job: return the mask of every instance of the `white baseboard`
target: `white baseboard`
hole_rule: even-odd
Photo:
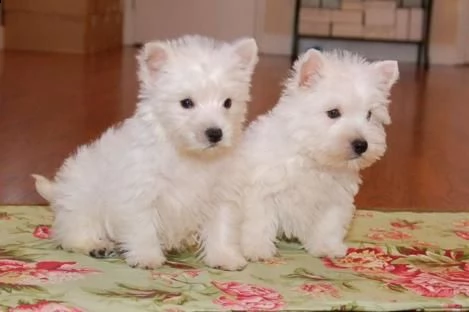
[[[3,50],[4,46],[4,27],[2,26],[0,26],[0,50]]]
[[[463,51],[459,51],[458,47],[456,46],[437,45],[430,48],[430,61],[432,64],[447,65],[457,65],[465,63],[464,55]]]
[[[373,59],[395,59],[402,62],[415,62],[417,49],[415,45],[407,45],[387,43],[356,42],[350,41],[321,40],[303,40],[299,45],[299,51],[300,53],[309,47],[316,46],[321,46],[325,49],[343,48],[352,50],[362,54],[366,57]],[[290,55],[291,52],[292,40],[290,36],[283,35],[275,35],[263,34],[259,40],[259,48],[261,53],[276,55]],[[432,64],[447,65],[455,65],[464,63],[464,54],[461,53],[456,46],[438,45],[433,45],[430,49],[430,61]]]

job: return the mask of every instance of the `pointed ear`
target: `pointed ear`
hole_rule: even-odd
[[[383,124],[386,125],[390,125],[391,123],[391,119],[387,105],[382,105],[382,106],[376,109],[374,113],[375,117]]]
[[[297,73],[299,76],[298,83],[300,87],[310,86],[312,80],[315,76],[320,74],[321,69],[324,64],[324,60],[323,56],[321,52],[315,49],[310,49],[297,61],[298,63]]]
[[[163,64],[167,61],[168,57],[168,47],[166,43],[158,41],[153,41],[155,42],[150,42],[145,44],[143,48],[142,48],[138,57],[139,64],[142,70],[149,74],[152,77],[158,72]]]
[[[252,38],[245,38],[237,40],[233,43],[233,47],[235,52],[239,56],[243,66],[251,70],[252,70],[258,61],[258,49],[256,41]]]
[[[375,62],[373,65],[382,79],[383,83],[387,86],[386,87],[390,89],[394,84],[398,80],[399,76],[398,62],[396,61],[386,60],[388,61],[383,61]]]

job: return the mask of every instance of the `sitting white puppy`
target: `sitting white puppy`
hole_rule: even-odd
[[[233,167],[219,183],[216,204],[220,209],[218,235],[238,253],[242,252],[247,259],[254,261],[272,257],[276,254],[275,240],[280,235],[298,239],[309,253],[315,256],[344,256],[347,248],[344,239],[355,210],[354,197],[358,192],[361,181],[359,171],[375,162],[385,153],[386,145],[384,125],[391,123],[388,108],[390,89],[399,77],[397,61],[367,62],[359,56],[343,51],[324,53],[311,49],[301,56],[297,61],[281,98],[273,110],[252,123],[245,132],[243,142],[233,157]],[[234,221],[226,222],[226,212],[233,213],[237,210],[243,211],[243,219],[239,226]],[[240,242],[233,241],[234,234],[241,229]]]
[[[252,39],[240,39],[233,43],[217,42],[209,38],[197,36],[187,36],[171,41],[151,42],[145,45],[138,56],[140,85],[139,100],[135,114],[119,126],[110,128],[96,141],[89,145],[80,147],[77,152],[65,161],[52,182],[35,174],[37,191],[50,202],[55,211],[55,219],[52,230],[54,238],[60,246],[67,250],[89,254],[95,257],[106,257],[114,251],[117,243],[129,265],[145,268],[157,268],[165,262],[164,250],[180,248],[194,234],[199,234],[213,213],[208,204],[216,179],[225,166],[223,162],[237,145],[242,134],[250,93],[251,78],[258,59],[256,42]],[[246,262],[242,256],[231,261]]]

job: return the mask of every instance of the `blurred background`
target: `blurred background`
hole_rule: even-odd
[[[401,79],[393,90],[391,111],[393,122],[389,129],[389,150],[383,159],[364,173],[364,186],[357,200],[358,207],[388,210],[428,210],[469,211],[469,126],[467,122],[469,91],[469,34],[469,0],[147,0],[2,0],[0,6],[0,195],[0,204],[44,204],[35,192],[29,175],[34,172],[52,177],[62,162],[77,146],[94,140],[105,129],[131,115],[135,107],[137,92],[135,54],[139,46],[148,41],[174,38],[186,34],[202,34],[226,41],[249,35],[257,40],[261,54],[253,85],[253,97],[249,114],[249,121],[270,109],[276,102],[292,62],[298,54],[312,47],[325,50],[340,48],[360,53],[372,60],[393,59],[400,61]]]
[[[2,46],[7,50],[90,53],[119,48],[152,40],[172,38],[189,33],[199,33],[228,41],[243,36],[252,36],[258,40],[261,53],[277,55],[291,55],[292,45],[298,41],[300,51],[313,46],[326,49],[338,47],[352,49],[373,58],[392,58],[407,62],[414,62],[417,47],[411,43],[426,43],[428,38],[432,64],[461,64],[467,62],[469,3],[465,0],[307,0],[300,1],[290,0],[202,0],[198,1],[178,0],[6,0],[1,4]]]

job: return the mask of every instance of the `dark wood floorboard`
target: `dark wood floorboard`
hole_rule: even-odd
[[[131,115],[135,106],[136,90],[135,61],[133,48],[121,51],[105,53],[86,58],[72,55],[8,52],[0,53],[0,204],[44,204],[43,200],[35,193],[30,175],[34,171],[51,177],[67,155],[79,145],[90,141],[111,125]],[[391,112],[393,123],[389,128],[388,135],[389,148],[385,157],[373,167],[363,172],[364,184],[357,199],[358,207],[386,210],[441,211],[469,211],[469,68],[436,66],[427,74],[418,74],[412,65],[401,65],[401,79],[393,91]],[[289,66],[288,57],[263,56],[258,66],[254,81],[250,120],[269,109],[276,101],[280,92],[280,87]]]

